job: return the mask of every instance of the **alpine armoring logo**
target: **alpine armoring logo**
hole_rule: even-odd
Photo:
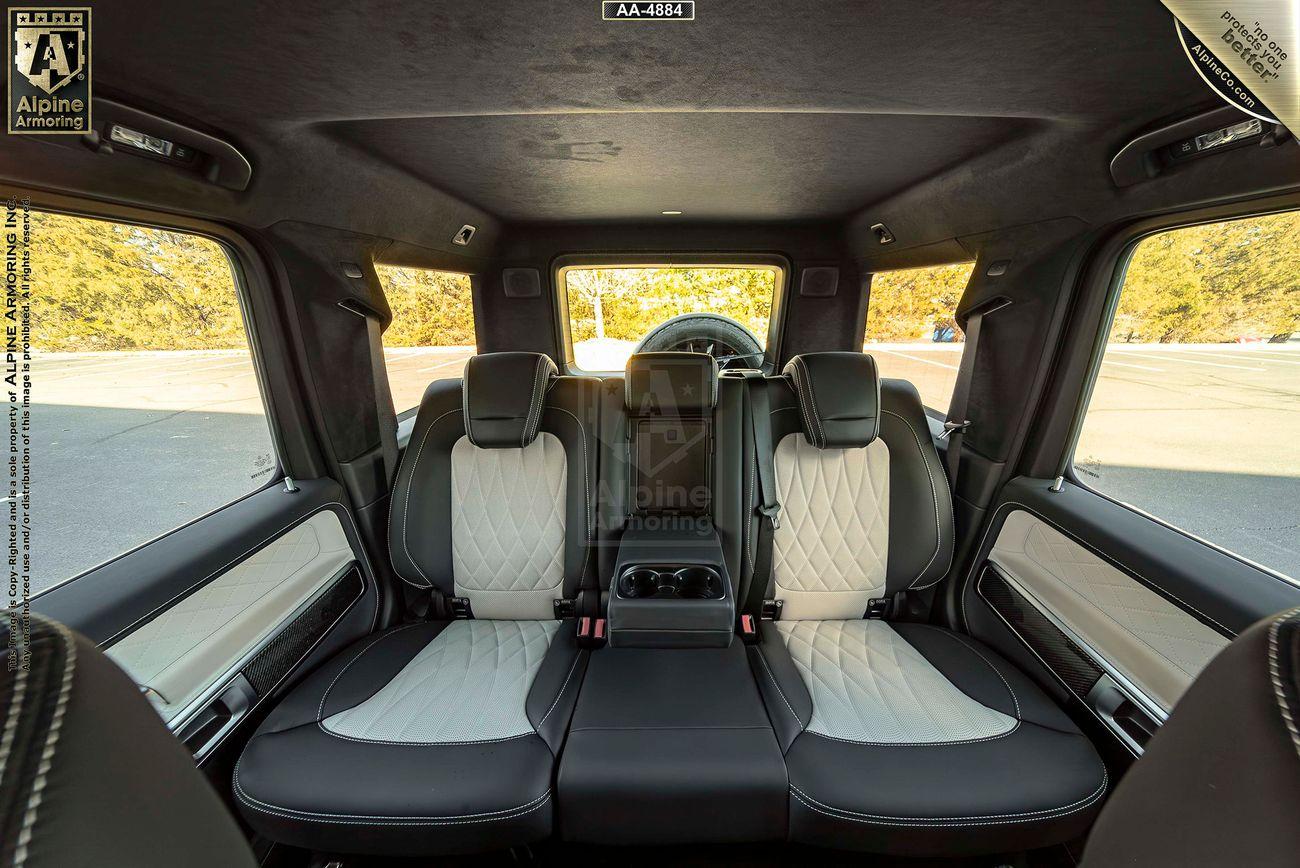
[[[90,130],[91,84],[90,79],[90,8],[20,8],[9,9],[9,99],[8,132],[13,133],[42,134],[83,134]]]

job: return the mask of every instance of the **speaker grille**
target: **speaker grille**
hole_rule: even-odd
[[[800,295],[808,297],[827,297],[834,296],[837,292],[839,280],[839,269],[835,267],[811,267],[803,269],[800,282]]]
[[[977,588],[982,597],[1003,617],[1012,628],[1066,684],[1080,699],[1085,697],[1103,673],[1082,650],[1044,615],[1006,582],[993,568],[986,566],[979,579]]]
[[[297,664],[315,643],[364,591],[364,581],[358,568],[353,566],[301,614],[287,626],[247,664],[243,673],[260,697],[275,687],[291,668]]]
[[[512,298],[527,298],[540,296],[540,272],[533,268],[505,268],[503,272],[503,283],[505,295]]]

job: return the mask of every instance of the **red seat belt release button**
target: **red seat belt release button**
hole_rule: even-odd
[[[750,637],[755,636],[757,633],[753,616],[750,614],[743,614],[741,618],[741,629],[742,635]]]
[[[605,639],[606,629],[606,618],[598,618],[595,622],[594,638],[599,641]]]
[[[592,625],[591,624],[591,618],[584,616],[579,619],[577,633],[577,638],[584,639],[590,637]]]

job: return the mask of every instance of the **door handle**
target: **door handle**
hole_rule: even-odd
[[[257,693],[242,673],[236,675],[225,689],[181,728],[177,735],[184,745],[192,751],[196,762],[201,762],[248,713],[258,698]]]
[[[1142,753],[1147,743],[1159,728],[1160,722],[1131,699],[1127,693],[1108,674],[1103,674],[1088,693],[1087,702],[1102,721],[1138,755]]]

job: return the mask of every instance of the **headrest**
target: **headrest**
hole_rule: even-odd
[[[685,352],[648,352],[631,355],[626,367],[625,390],[625,406],[631,414],[639,416],[698,416],[710,413],[716,404],[718,384],[718,367],[713,357],[703,353]]]
[[[465,429],[471,443],[482,448],[522,448],[530,444],[537,435],[549,382],[558,372],[555,363],[547,355],[528,352],[500,352],[476,355],[469,359],[463,373],[463,404]]]
[[[792,383],[802,414],[805,437],[810,444],[820,449],[862,447],[877,439],[880,428],[880,382],[876,364],[872,356],[857,352],[820,352],[794,356],[787,364],[783,373]]]

